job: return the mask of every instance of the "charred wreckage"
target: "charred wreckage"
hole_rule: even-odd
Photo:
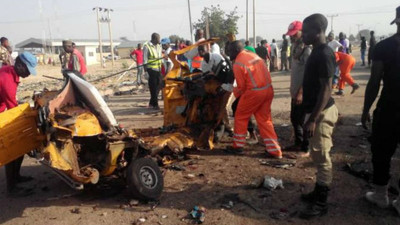
[[[227,114],[225,107],[231,93],[222,89],[221,85],[225,83],[233,83],[233,75],[230,63],[220,64],[213,74],[198,72],[191,73],[186,63],[177,60],[176,56],[191,50],[199,45],[206,44],[216,40],[207,40],[178,51],[172,51],[169,56],[173,62],[173,68],[164,79],[165,84],[163,89],[164,101],[164,125],[159,129],[153,129],[145,128],[141,129],[127,130],[120,127],[112,112],[96,88],[89,82],[84,79],[75,71],[64,71],[64,84],[60,91],[52,91],[44,90],[33,94],[34,106],[24,103],[13,109],[0,113],[0,167],[27,153],[36,158],[44,165],[52,169],[62,180],[75,189],[79,190],[83,189],[85,184],[96,184],[101,177],[113,175],[124,178],[129,192],[138,199],[149,200],[157,200],[161,195],[163,188],[163,177],[160,169],[153,157],[163,154],[178,154],[189,148],[214,149],[215,130],[220,129],[223,117]]]

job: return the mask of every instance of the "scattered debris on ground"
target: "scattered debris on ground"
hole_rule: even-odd
[[[296,216],[298,212],[297,210],[289,211],[289,210],[285,208],[281,208],[280,210],[275,212],[271,212],[269,215],[272,219],[281,220],[285,220],[289,218],[295,217]]]
[[[349,163],[348,162],[344,168],[344,170],[355,176],[363,179],[367,181],[368,181],[371,179],[372,175],[372,171],[370,162],[368,160],[365,159],[360,161],[360,160],[353,162]]]
[[[277,179],[273,177],[267,176],[264,177],[263,187],[269,190],[282,189],[284,189],[283,183],[282,179]]]
[[[69,211],[72,213],[75,214],[81,214],[81,210],[79,208],[75,208]]]
[[[260,165],[265,165],[277,168],[287,169],[296,165],[296,161],[294,160],[286,160],[282,159],[284,160],[278,160],[280,161],[274,160],[258,160],[260,161]]]
[[[206,208],[202,206],[194,206],[194,207],[190,213],[189,214],[194,221],[195,222],[201,224],[199,223],[204,223],[205,219]]]

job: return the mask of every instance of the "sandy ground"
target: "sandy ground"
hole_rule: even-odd
[[[370,160],[369,144],[366,139],[369,134],[358,125],[366,83],[369,77],[369,70],[356,65],[352,75],[362,88],[353,95],[349,95],[350,87],[346,88],[345,97],[334,97],[341,115],[334,134],[334,146],[332,150],[332,158],[334,166],[334,180],[329,200],[330,206],[329,213],[325,216],[309,221],[300,220],[297,216],[297,212],[306,206],[300,202],[300,194],[312,190],[315,180],[315,170],[309,158],[299,159],[294,167],[283,169],[260,165],[260,160],[264,160],[262,146],[247,146],[245,156],[232,156],[224,155],[221,149],[231,142],[228,138],[214,150],[190,152],[200,156],[198,159],[182,161],[177,163],[186,167],[186,171],[178,171],[166,170],[164,192],[159,206],[152,210],[152,204],[142,203],[138,206],[127,206],[131,199],[126,195],[122,187],[117,181],[105,182],[80,192],[72,190],[50,171],[26,156],[21,173],[33,176],[35,180],[23,186],[34,188],[35,194],[25,198],[8,198],[5,193],[5,184],[4,169],[0,168],[0,223],[5,224],[138,224],[192,224],[191,220],[187,218],[188,211],[196,205],[201,205],[207,208],[205,224],[231,225],[260,224],[378,224],[400,224],[400,218],[393,209],[378,209],[364,200],[364,194],[370,187],[366,181],[348,174],[343,168],[348,162],[364,159]],[[141,106],[147,104],[149,92],[132,95],[112,96],[107,100],[109,105],[122,125],[127,128],[158,127],[162,125],[162,114],[152,114]],[[291,144],[291,130],[289,116],[290,109],[289,86],[289,73],[276,72],[272,74],[275,93],[272,109],[275,127],[282,145],[286,146]],[[269,191],[263,188],[255,189],[248,187],[252,181],[266,175],[272,176],[283,180],[285,189]],[[59,87],[60,82],[44,83],[44,78],[37,76],[23,81],[22,86],[26,89],[34,83],[39,91],[45,86]],[[246,204],[236,202],[232,210],[222,209],[221,203],[225,203],[224,196],[237,193]],[[61,77],[58,67],[42,66],[38,68],[41,74]],[[105,74],[113,72],[111,68],[101,69],[89,67],[90,74]],[[279,220],[271,218],[270,214],[287,210],[290,215]],[[112,87],[113,79],[109,79],[101,83],[96,84],[101,90]],[[399,159],[397,155],[393,161],[393,174],[399,174]],[[28,99],[32,91],[21,90],[19,99]],[[122,69],[122,62],[118,62],[115,70]],[[188,179],[187,174],[195,174],[194,178]]]

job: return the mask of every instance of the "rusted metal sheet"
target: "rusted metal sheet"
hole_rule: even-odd
[[[177,154],[182,153],[184,149],[193,147],[195,142],[193,137],[189,134],[187,130],[180,130],[175,132],[164,134],[157,136],[142,137],[140,140],[139,145],[145,149],[149,150],[151,155],[156,155],[161,151],[167,148],[173,152]]]
[[[88,183],[92,183],[94,184],[98,182],[99,178],[99,172],[95,169],[88,166],[80,168],[78,161],[77,152],[71,139],[69,141],[64,142],[61,148],[58,148],[55,144],[51,142],[44,148],[43,153],[45,158],[49,163],[52,168],[59,170],[71,177],[74,180],[84,184]]]
[[[124,150],[129,148],[133,148],[136,146],[134,142],[135,141],[118,141],[116,142],[112,142],[108,144],[108,149],[110,153],[107,158],[106,164],[107,166],[100,174],[105,176],[110,175],[114,172],[117,167],[117,161],[121,154]]]

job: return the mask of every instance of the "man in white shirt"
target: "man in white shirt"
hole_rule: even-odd
[[[338,52],[340,47],[344,47],[340,44],[340,42],[334,39],[334,35],[331,31],[328,35],[328,45],[334,52]]]
[[[220,46],[215,42],[213,42],[212,41],[211,46],[210,52],[213,53],[221,54]]]
[[[164,38],[161,40],[161,44],[164,52],[163,59],[163,63],[165,71],[165,75],[169,73],[172,68],[172,61],[168,56],[172,49],[170,46],[170,39],[168,38]]]
[[[271,59],[270,70],[271,72],[275,71],[275,70],[277,67],[278,49],[275,39],[273,39],[271,45]]]
[[[350,42],[348,38],[347,38],[345,34],[345,40],[344,40],[346,47],[345,45],[346,51],[346,53],[348,54],[352,53],[350,51]]]
[[[201,57],[203,57],[203,60],[201,64],[201,69],[203,73],[210,72],[215,74],[218,66],[222,61],[222,64],[226,63],[224,59],[220,54],[216,53],[211,53],[207,52],[205,47],[206,46],[202,45],[198,47],[198,52]]]
[[[227,91],[232,92],[232,83],[234,78],[233,71],[230,65],[221,54],[217,53],[212,53],[207,51],[207,45],[201,45],[197,47],[199,56],[203,58],[201,65],[201,69],[203,73],[207,73],[211,75],[211,74],[216,76],[218,80],[222,83],[221,88]],[[227,133],[231,133],[232,129],[229,122],[228,112],[226,108],[225,114],[223,118],[223,124]],[[216,131],[219,137],[218,133],[221,131]]]
[[[331,31],[328,35],[328,45],[334,52],[338,52],[339,50],[339,48],[343,48],[342,44],[340,44],[340,42],[334,39],[334,33],[332,32]],[[336,87],[338,83],[339,77],[339,69],[340,68],[336,67],[335,76],[333,78],[333,86]]]

